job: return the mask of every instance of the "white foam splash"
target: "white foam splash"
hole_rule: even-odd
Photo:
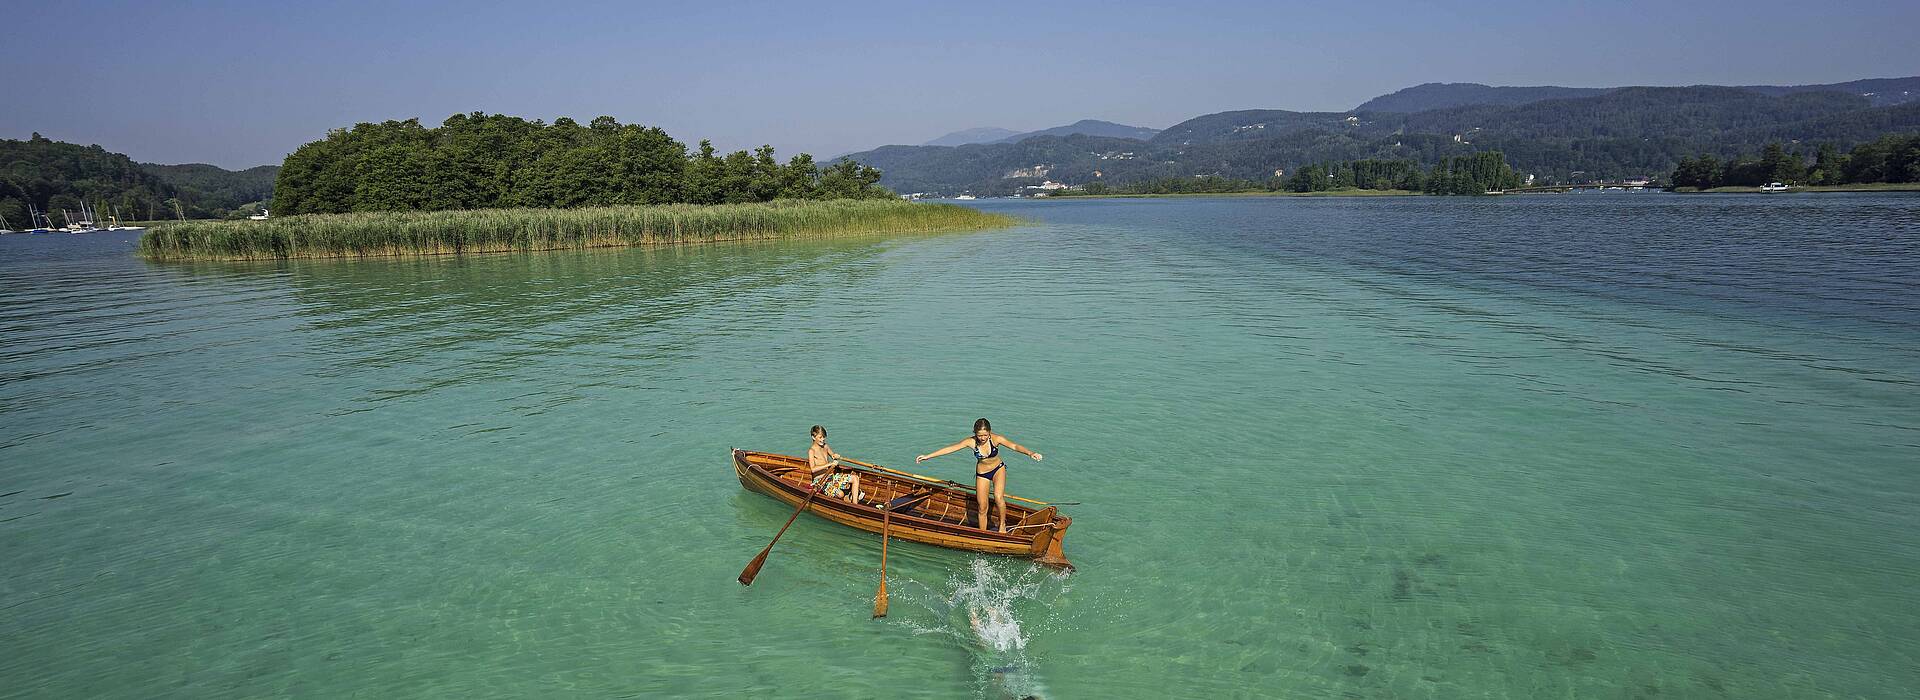
[[[1048,694],[1036,673],[1036,662],[1025,653],[1032,634],[1044,631],[1051,619],[1052,601],[1066,591],[1066,577],[1027,563],[996,557],[980,556],[971,560],[968,572],[950,578],[946,595],[920,588],[930,595],[911,595],[943,622],[931,625],[899,615],[889,619],[917,634],[935,634],[950,637],[969,651],[978,686],[977,697],[997,699],[1045,698]],[[1023,622],[1019,615],[1022,610],[1042,617]]]
[[[1032,596],[1034,585],[1022,585],[995,568],[986,559],[976,558],[971,563],[972,579],[958,579],[949,603],[956,608],[964,610],[975,638],[988,649],[997,652],[1023,651],[1028,641],[1013,610],[1014,599]]]

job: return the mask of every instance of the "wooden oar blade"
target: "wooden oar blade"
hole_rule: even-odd
[[[887,614],[889,601],[884,578],[883,577],[876,597],[872,618],[884,618]]]
[[[741,573],[738,580],[742,585],[750,586],[759,573],[769,553],[771,548],[769,547],[758,554],[747,566]]]
[[[810,492],[772,540],[749,564],[742,572],[737,580],[743,585],[750,585],[757,576],[774,545],[799,516],[803,512],[807,509],[818,492]]]

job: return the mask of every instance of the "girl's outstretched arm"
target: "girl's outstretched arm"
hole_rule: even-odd
[[[993,437],[994,441],[1007,448],[1029,456],[1037,461],[1042,460],[1042,455],[1012,441],[1004,436],[995,434]]]
[[[973,442],[971,438],[960,441],[929,454],[921,455],[916,457],[916,463],[943,456],[967,447]]]

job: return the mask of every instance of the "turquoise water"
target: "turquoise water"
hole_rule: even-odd
[[[126,235],[0,238],[0,513],[0,697],[808,696],[827,697],[1907,697],[1920,676],[1920,196],[1566,196],[1472,199],[1218,199],[980,203],[1032,221],[1015,229],[938,237],[366,261],[177,265],[139,262]],[[1048,458],[1008,462],[1015,494],[1070,501],[1072,575],[904,542],[890,548],[891,617],[870,621],[878,538],[802,516],[749,588],[733,579],[792,511],[738,486],[725,461],[729,446],[800,453],[815,422],[845,455],[911,469],[913,456],[959,439],[977,416]],[[960,478],[972,464],[955,455],[914,470]]]

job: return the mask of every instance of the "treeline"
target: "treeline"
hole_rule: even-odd
[[[28,222],[29,207],[52,213],[55,227],[67,224],[60,216],[63,209],[78,217],[83,201],[88,208],[99,208],[105,216],[117,210],[123,219],[172,218],[178,189],[144,170],[124,155],[109,152],[98,146],[88,146],[52,141],[35,132],[29,140],[0,140],[0,216],[15,228],[30,228],[36,224]]]
[[[659,128],[622,124],[604,115],[583,126],[564,116],[551,124],[477,112],[451,116],[437,128],[424,128],[417,119],[362,124],[329,132],[326,138],[302,146],[286,159],[274,187],[275,214],[453,210],[516,207],[568,207],[680,203],[708,204],[762,202],[777,199],[849,199],[889,197],[893,194],[877,185],[880,172],[846,159],[822,168],[806,153],[778,163],[770,146],[720,155],[704,140],[694,153]]]
[[[1823,144],[1816,149],[1809,164],[1807,154],[1789,152],[1779,143],[1768,144],[1758,157],[1743,156],[1724,162],[1709,154],[1681,159],[1671,176],[1673,186],[1703,189],[1726,186],[1757,186],[1774,182],[1803,185],[1830,185],[1920,182],[1920,134],[1886,136],[1857,146],[1843,154],[1830,144]]]
[[[1522,180],[1507,163],[1502,152],[1488,151],[1471,155],[1445,158],[1435,165],[1424,182],[1424,191],[1429,194],[1444,195],[1476,195],[1518,187]]]
[[[1369,159],[1347,162],[1312,164],[1297,168],[1293,174],[1284,181],[1284,189],[1295,192],[1307,192],[1352,189],[1383,190],[1421,190],[1424,181],[1416,162],[1404,160],[1375,160]]]
[[[29,206],[52,214],[55,226],[62,225],[62,209],[78,217],[83,203],[103,218],[116,212],[122,221],[186,218],[242,218],[258,211],[258,203],[269,195],[275,165],[235,172],[208,165],[160,165],[136,163],[125,155],[108,151],[97,145],[86,146],[50,140],[35,132],[28,140],[0,140],[0,216],[15,227],[26,228]]]
[[[1265,182],[1214,175],[1183,178],[1163,178],[1120,184],[1092,183],[1078,191],[1059,192],[1055,195],[1172,194],[1201,194],[1287,191],[1301,193],[1353,190],[1394,190],[1419,191],[1434,195],[1478,195],[1520,186],[1521,180],[1498,150],[1463,156],[1444,157],[1424,174],[1415,161],[1366,159],[1352,161],[1313,163],[1296,168],[1290,176],[1269,178]]]
[[[1349,189],[1422,191],[1431,195],[1478,195],[1519,186],[1520,181],[1500,151],[1488,151],[1469,155],[1441,157],[1424,175],[1415,161],[1408,160],[1362,160],[1347,162],[1314,164],[1301,167],[1284,182],[1285,189],[1296,192],[1332,191]]]
[[[1272,183],[1264,184],[1250,180],[1215,176],[1181,178],[1163,178],[1119,184],[1112,184],[1102,181],[1091,182],[1079,190],[1062,190],[1054,192],[1053,196],[1097,195],[1190,194],[1214,194],[1273,191]]]
[[[139,166],[147,172],[178,188],[182,193],[182,197],[198,210],[217,212],[225,210],[224,218],[240,218],[259,213],[271,197],[273,184],[279,169],[278,165],[263,165],[234,172],[208,164],[166,165],[143,163]]]

